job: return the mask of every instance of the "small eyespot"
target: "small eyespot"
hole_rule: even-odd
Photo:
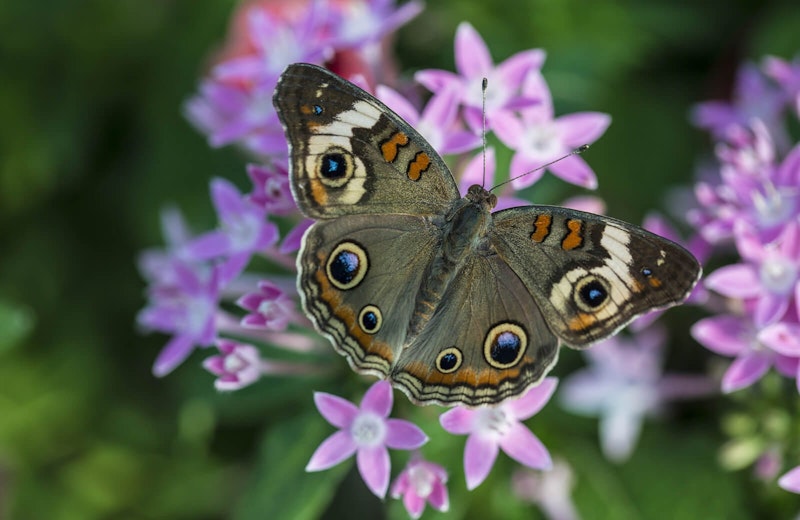
[[[313,105],[312,109],[315,115],[321,115],[323,112],[323,107],[319,105]]]
[[[379,308],[373,305],[368,305],[363,307],[359,314],[358,321],[361,328],[368,334],[373,334],[379,331],[382,325],[382,314]]]
[[[641,272],[645,277],[649,277],[652,276],[653,272],[652,269],[645,267],[646,268],[642,268]]]
[[[487,334],[484,343],[484,359],[493,367],[499,369],[507,369],[517,365],[524,355],[527,348],[527,335],[524,329],[517,324],[510,322],[502,322],[492,327]]]
[[[362,281],[366,274],[368,269],[368,258],[365,250],[360,246],[354,242],[346,241],[337,245],[329,256],[326,265],[326,273],[331,283],[337,288],[341,290],[348,290],[354,288]]]
[[[436,367],[441,373],[448,374],[454,372],[459,369],[463,361],[463,357],[461,351],[455,347],[450,347],[440,352],[436,360]]]
[[[594,275],[589,275],[578,281],[575,287],[574,298],[576,304],[583,310],[587,312],[595,312],[602,306],[609,301],[609,291],[602,279]]]

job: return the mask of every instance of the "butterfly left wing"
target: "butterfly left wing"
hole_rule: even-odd
[[[613,218],[558,207],[530,206],[504,210],[493,214],[494,226],[489,239],[497,253],[510,267],[534,297],[552,331],[567,344],[574,347],[583,347],[610,336],[638,316],[651,310],[668,307],[682,302],[689,294],[701,275],[701,267],[695,258],[681,246],[643,229]]]
[[[383,378],[388,375],[406,339],[408,325],[414,312],[415,296],[431,263],[436,244],[441,240],[441,232],[423,217],[404,215],[352,215],[318,222],[307,230],[297,260],[298,273],[297,285],[305,312],[314,322],[318,330],[331,340],[337,352],[345,356],[354,370]]]
[[[445,214],[455,200],[460,198],[455,180],[442,159],[415,129],[373,96],[329,71],[315,65],[299,63],[288,66],[280,78],[274,94],[273,101],[290,143],[291,188],[298,206],[307,217],[323,219],[352,214],[382,214],[433,215]]]
[[[415,402],[422,404],[436,403],[445,405],[462,404],[470,406],[498,403],[510,397],[523,394],[528,388],[537,385],[557,360],[558,340],[550,331],[532,296],[506,263],[496,255],[472,254],[465,262],[446,289],[425,327],[402,349],[389,378]]]

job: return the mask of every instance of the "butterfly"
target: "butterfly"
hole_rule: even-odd
[[[473,185],[462,198],[454,178],[441,157],[417,131],[375,97],[329,71],[315,65],[298,63],[288,66],[279,79],[273,101],[289,142],[291,191],[301,212],[316,221],[305,233],[297,260],[297,285],[304,311],[355,371],[388,379],[415,403],[472,406],[495,404],[516,396],[539,383],[556,362],[560,343],[580,349],[610,336],[639,315],[683,302],[699,278],[702,269],[695,258],[679,245],[621,220],[560,207],[538,205],[512,208],[492,213],[497,197],[479,185]]]

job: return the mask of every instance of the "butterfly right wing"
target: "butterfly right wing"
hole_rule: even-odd
[[[632,224],[608,217],[564,208],[547,206],[528,206],[504,210],[493,214],[494,226],[490,236],[491,245],[522,281],[536,301],[552,331],[570,346],[583,347],[608,337],[640,315],[650,311],[675,305],[686,299],[703,272],[697,260],[681,246]]]

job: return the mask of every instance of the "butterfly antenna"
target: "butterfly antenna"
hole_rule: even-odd
[[[483,173],[482,186],[485,186],[486,182],[486,150],[487,146],[486,131],[486,93],[488,86],[488,80],[485,76],[482,80],[482,149]]]
[[[560,157],[540,166],[509,179],[494,186],[488,191],[492,191],[519,178],[523,177],[532,173],[546,168],[553,164],[572,156],[581,154],[590,148],[588,144],[585,144]]]

